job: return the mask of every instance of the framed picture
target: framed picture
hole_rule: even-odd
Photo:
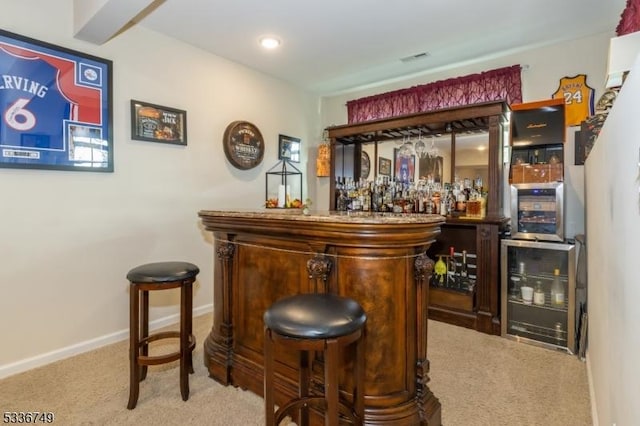
[[[366,179],[368,179],[370,172],[370,159],[369,155],[364,149],[361,153],[361,162],[360,166],[361,172],[361,178]]]
[[[279,137],[279,159],[299,163],[300,161],[300,150],[301,140],[298,138],[288,136],[280,134]]]
[[[433,156],[427,156],[419,159],[419,175],[421,179],[424,178],[428,180],[430,179],[434,182],[443,183],[443,173],[444,161],[443,157],[439,156],[431,157]]]
[[[0,167],[105,172],[113,172],[112,83],[112,65],[111,61],[5,31],[0,29],[0,72],[3,78],[0,84],[0,104],[3,121],[0,127]]]
[[[168,107],[135,100],[131,100],[131,139],[138,140],[171,144],[178,145],[187,145],[187,120],[186,111]]]
[[[395,159],[394,170],[394,176],[396,180],[404,183],[408,183],[414,179],[415,173],[415,155],[403,155],[398,148],[394,148],[394,155]]]
[[[382,157],[379,157],[378,162],[378,174],[380,175],[387,176],[391,176],[392,161],[390,159]]]

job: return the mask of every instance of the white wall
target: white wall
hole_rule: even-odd
[[[114,61],[113,113],[115,173],[102,173],[0,169],[0,260],[0,339],[0,377],[5,376],[128,335],[128,283],[125,276],[129,268],[145,262],[182,258],[201,267],[194,295],[196,312],[212,308],[213,253],[212,238],[202,227],[196,214],[200,209],[259,208],[264,204],[265,172],[277,162],[278,133],[303,139],[302,172],[315,174],[315,163],[307,163],[307,150],[319,134],[318,99],[282,82],[137,26],[99,47],[73,38],[73,0],[4,0],[0,17],[0,28]],[[187,110],[188,147],[130,140],[129,101],[136,99]],[[226,125],[235,120],[249,120],[261,130],[267,144],[263,162],[257,168],[244,171],[233,168],[224,156],[222,138]],[[178,293],[152,298],[152,319],[160,319],[178,313]],[[315,198],[313,184],[304,194]]]
[[[637,136],[640,132],[638,92],[640,92],[640,57],[611,109],[599,136],[586,162],[588,279],[589,311],[588,355],[597,401],[597,424],[604,426],[615,425],[622,426],[640,424],[640,386],[638,382],[640,378],[640,334],[638,334],[640,290],[637,263],[640,250],[640,143]]]

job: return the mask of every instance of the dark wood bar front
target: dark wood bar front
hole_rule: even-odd
[[[214,321],[212,330],[204,344],[205,362],[211,377],[223,384],[250,390],[259,395],[263,395],[263,313],[276,300],[291,294],[325,291],[356,299],[367,312],[366,341],[365,425],[441,425],[441,404],[428,387],[427,320],[429,281],[433,265],[426,252],[439,233],[445,219],[436,215],[402,215],[329,213],[306,215],[288,211],[232,212],[203,210],[198,213],[206,230],[213,232],[215,241],[214,296]],[[277,347],[276,380],[276,405],[297,395],[297,354]],[[341,389],[351,389],[352,353],[344,354],[346,369],[340,373]],[[322,388],[322,359],[317,359],[311,386]],[[344,398],[352,396],[341,390]],[[320,419],[317,415],[313,423],[318,424]]]

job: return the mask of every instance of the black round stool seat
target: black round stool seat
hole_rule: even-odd
[[[366,321],[366,315],[362,307],[354,300],[332,294],[300,294],[281,299],[273,304],[264,314],[264,324],[273,331],[283,335],[296,338],[319,339],[324,339],[342,336],[352,333],[362,327]]]
[[[150,263],[138,266],[130,270],[127,275],[127,279],[133,283],[153,283],[174,282],[179,280],[183,280],[195,277],[199,272],[199,268],[195,265],[187,262],[175,261],[163,262]]]
[[[273,303],[264,313],[264,389],[266,426],[276,426],[288,415],[294,411],[298,413],[297,423],[302,426],[308,426],[310,418],[310,406],[315,406],[324,412],[325,426],[338,426],[341,417],[349,418],[354,426],[364,425],[364,387],[365,365],[364,345],[367,316],[360,304],[352,299],[328,293],[310,293],[286,297]],[[297,397],[279,403],[279,408],[275,411],[276,375],[276,343],[290,351],[299,351]],[[350,345],[355,345],[355,351],[351,352],[352,387],[350,394],[347,389],[340,389],[340,374],[345,373],[346,361],[350,356],[341,353]],[[312,388],[311,384],[314,379],[314,352],[321,352],[324,372],[321,379],[324,383],[324,393]]]
[[[127,274],[127,278],[130,282],[130,340],[129,349],[130,371],[130,387],[128,409],[133,409],[137,404],[139,393],[139,383],[146,378],[148,366],[168,363],[180,360],[180,389],[182,398],[185,402],[189,396],[188,374],[194,374],[192,355],[196,345],[195,338],[192,332],[192,286],[200,269],[195,265],[187,262],[175,261],[168,261],[144,264],[131,269]],[[179,330],[149,333],[149,293],[158,290],[166,290],[180,288],[180,321]],[[164,339],[179,339],[179,349],[173,352],[156,355],[149,355],[149,344]]]

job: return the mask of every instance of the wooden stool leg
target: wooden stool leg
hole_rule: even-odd
[[[132,285],[130,288],[130,346],[129,350],[130,372],[130,390],[127,408],[132,410],[136,406],[139,394],[139,390],[140,374],[138,362],[139,346],[139,297],[137,285]]]
[[[139,338],[139,342],[145,340],[149,335],[149,292],[143,289],[142,293],[142,297],[140,301],[140,313],[141,311],[140,326],[141,334]],[[142,381],[146,378],[148,366],[143,364],[140,368],[140,381]],[[142,347],[142,352],[141,352],[143,356],[148,356],[149,352],[149,345],[147,341]]]
[[[186,285],[187,289],[187,314],[186,318],[187,328],[187,337],[191,336],[193,332],[193,285],[193,281],[191,281]],[[194,374],[195,372],[193,366],[193,350],[190,350],[187,358],[188,362],[189,373]]]
[[[191,356],[189,348],[189,342],[190,338],[189,325],[187,318],[189,316],[189,312],[187,312],[189,305],[188,301],[190,294],[190,285],[183,284],[181,288],[180,339],[180,384],[181,394],[183,401],[187,401],[189,397],[189,380],[188,375],[191,362],[190,361]]]
[[[309,396],[311,369],[311,365],[310,361],[313,353],[312,351],[301,350],[299,357],[299,397],[301,398]],[[300,408],[299,419],[300,426],[309,426],[309,410],[307,405]]]
[[[354,372],[355,376],[354,381],[356,388],[353,395],[354,401],[354,411],[358,418],[358,425],[362,426],[364,423],[364,390],[365,366],[365,349],[364,345],[365,335],[364,330],[362,334],[356,342],[356,364],[354,367]]]
[[[327,404],[327,408],[325,414],[325,426],[338,426],[339,414],[338,406],[339,396],[338,381],[339,383],[339,371],[338,367],[339,363],[339,348],[336,340],[330,338],[327,342],[324,361],[325,388],[325,397]]]
[[[271,337],[271,330],[265,327],[264,332],[264,389],[263,393],[265,404],[265,426],[275,426],[275,417],[274,386],[273,355],[274,357],[273,348],[273,343]]]

